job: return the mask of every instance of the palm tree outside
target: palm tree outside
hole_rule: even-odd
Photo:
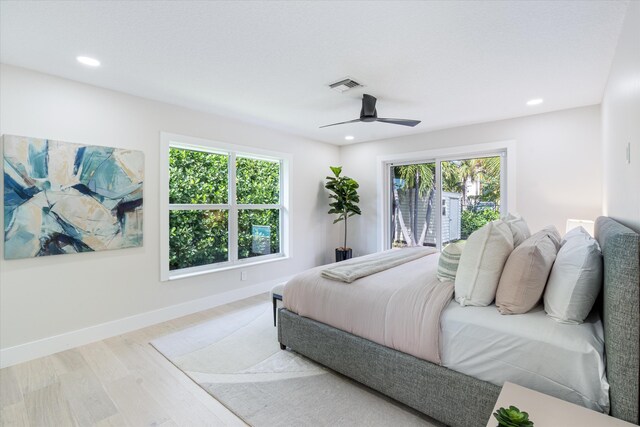
[[[500,158],[499,156],[441,162],[443,196],[447,193],[460,195],[453,200],[460,200],[458,204],[447,205],[447,200],[443,197],[442,213],[444,221],[451,214],[448,209],[459,209],[460,220],[458,233],[450,233],[449,236],[466,239],[469,234],[489,221],[499,218],[500,200]],[[393,198],[391,217],[393,247],[435,245],[434,214],[441,211],[441,203],[435,203],[436,187],[435,162],[393,166],[391,170]]]

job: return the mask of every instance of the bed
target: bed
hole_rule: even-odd
[[[281,347],[285,346],[438,420],[452,426],[486,425],[501,387],[483,378],[481,374],[472,370],[470,375],[460,372],[461,368],[443,351],[442,364],[433,363],[331,326],[282,308],[279,312],[278,336]],[[640,311],[639,306],[640,236],[628,228],[607,217],[600,217],[596,222],[596,238],[601,245],[604,261],[604,279],[602,295],[597,310],[602,321],[601,329],[604,339],[604,351],[606,355],[606,376],[609,386],[608,395],[611,415],[636,424],[639,422],[639,395]],[[456,312],[446,309],[442,316],[455,316]],[[441,339],[447,341],[447,332],[443,331]],[[454,321],[447,321],[446,325],[455,325]]]

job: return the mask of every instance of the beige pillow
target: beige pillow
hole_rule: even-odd
[[[547,280],[557,254],[556,244],[547,232],[540,232],[535,234],[514,249],[507,260],[501,276],[496,295],[496,305],[501,314],[521,314],[527,312],[537,305],[543,294]]]
[[[560,250],[562,239],[556,227],[552,225],[548,225],[533,235],[532,236],[546,235],[551,239],[556,247],[556,250]]]
[[[463,306],[469,305],[474,306],[486,306],[492,303],[495,297],[498,284],[506,260],[513,249],[513,238],[509,227],[506,222],[499,220],[488,223],[470,235],[462,252],[455,280],[455,300]]]

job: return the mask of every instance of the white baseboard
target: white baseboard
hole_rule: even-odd
[[[135,315],[76,330],[0,350],[0,368],[6,367],[105,339],[190,314],[267,292],[277,284],[288,280],[288,278],[281,278],[222,293]]]

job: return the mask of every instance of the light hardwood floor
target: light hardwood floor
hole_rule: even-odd
[[[0,370],[0,426],[58,427],[79,426],[245,426],[243,422],[197,385],[148,344],[153,339],[258,303],[262,303],[269,298],[264,294],[125,334]]]

